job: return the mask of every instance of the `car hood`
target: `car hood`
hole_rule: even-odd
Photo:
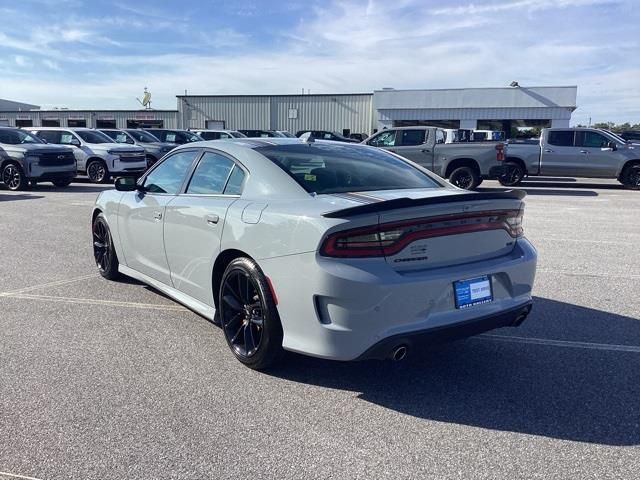
[[[118,143],[104,143],[100,144],[89,144],[89,148],[93,150],[99,150],[108,151],[119,154],[126,153],[138,153],[136,154],[144,153],[144,149],[142,147],[134,146],[124,146]]]
[[[31,154],[35,154],[58,153],[56,154],[74,152],[70,147],[48,144],[26,144],[12,145],[6,144],[2,145],[1,149],[8,152],[22,153],[26,155]]]

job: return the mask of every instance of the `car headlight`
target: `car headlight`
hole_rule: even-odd
[[[119,156],[118,152],[113,150],[108,150],[107,153],[111,155],[118,156]]]
[[[40,157],[32,155],[29,155],[24,159],[28,162],[34,164],[38,164],[40,159]]]

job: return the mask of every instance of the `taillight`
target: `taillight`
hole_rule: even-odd
[[[331,257],[377,257],[394,255],[416,240],[422,239],[493,230],[505,230],[511,237],[516,238],[523,235],[523,207],[519,210],[507,210],[447,215],[443,216],[414,219],[407,221],[382,224],[375,226],[340,231],[326,237],[320,249],[320,255]]]
[[[505,159],[505,145],[501,143],[500,143],[495,146],[496,152],[496,160],[499,161],[504,161]]]

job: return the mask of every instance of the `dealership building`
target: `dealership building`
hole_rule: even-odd
[[[410,90],[384,89],[368,93],[337,94],[255,95],[177,95],[177,110],[41,110],[38,106],[9,101],[0,100],[0,125],[31,127],[43,126],[117,128],[155,127],[174,128],[209,128],[287,130],[293,133],[304,129],[327,130],[348,133],[369,133],[386,127],[416,125],[433,125],[448,128],[485,129],[510,131],[511,127],[569,127],[572,113],[576,108],[577,86],[520,87],[517,83],[514,87],[498,88],[434,89]]]

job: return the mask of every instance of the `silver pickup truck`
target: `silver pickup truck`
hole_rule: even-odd
[[[432,171],[438,175],[449,180],[451,184],[466,189],[475,189],[485,178],[498,178],[505,172],[502,165],[505,155],[504,144],[499,142],[457,143],[445,143],[446,135],[443,129],[435,127],[410,126],[385,129],[368,138],[361,143],[386,149],[412,161]]]
[[[502,184],[508,186],[516,185],[526,176],[582,177],[589,178],[605,178],[616,179],[628,188],[640,190],[640,145],[633,145],[611,132],[593,128],[552,128],[543,130],[539,141],[520,143],[509,142],[506,155],[505,172],[499,179]]]

